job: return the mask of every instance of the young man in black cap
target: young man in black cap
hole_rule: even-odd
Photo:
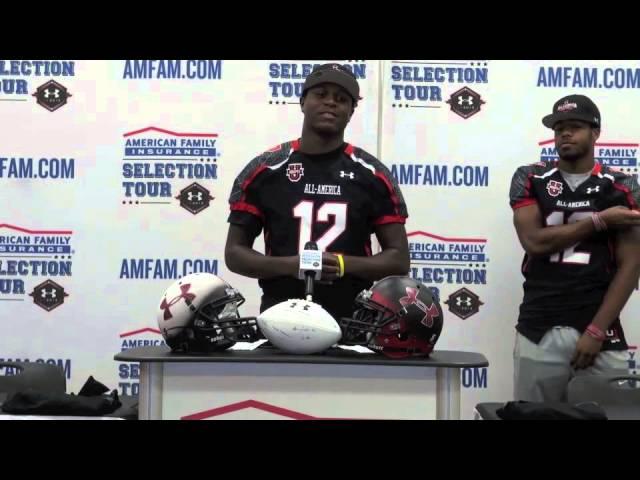
[[[230,224],[225,251],[226,266],[232,271],[258,280],[263,292],[260,311],[291,298],[304,298],[304,282],[298,279],[299,255],[307,241],[314,241],[323,253],[322,282],[315,287],[314,301],[323,306],[336,320],[344,316],[352,316],[355,296],[374,281],[389,275],[406,275],[409,269],[408,243],[404,226],[408,213],[401,191],[387,168],[369,153],[344,141],[344,132],[360,99],[358,82],[350,70],[338,64],[331,63],[316,67],[305,80],[300,104],[304,119],[300,138],[280,145],[254,158],[236,178],[229,200],[231,210],[228,220]],[[265,255],[253,249],[254,239],[264,230]],[[370,235],[375,234],[383,251],[372,256]]]
[[[513,176],[510,192],[510,204],[514,212],[514,224],[525,254],[521,269],[525,278],[523,299],[518,320],[514,353],[514,391],[516,400],[535,401],[566,401],[566,386],[573,376],[583,374],[627,373],[626,342],[619,315],[638,282],[640,274],[640,214],[638,207],[640,192],[636,178],[600,164],[594,160],[594,146],[600,134],[601,118],[598,108],[587,96],[570,95],[555,102],[552,113],[542,119],[543,124],[553,130],[559,160],[519,167]]]

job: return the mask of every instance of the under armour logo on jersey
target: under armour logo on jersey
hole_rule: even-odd
[[[596,193],[600,191],[600,187],[598,186],[592,188],[590,187],[588,187],[586,193],[588,194],[592,194],[590,193],[596,192]]]
[[[52,89],[48,89],[44,90],[44,98],[49,98],[52,96],[55,98],[60,98],[60,90],[56,88]]]
[[[340,177],[343,178],[348,177],[353,180],[355,178],[355,174],[352,172],[346,172],[341,170],[340,173]]]
[[[621,341],[615,329],[614,327],[614,329],[610,329],[606,330],[605,334],[607,338],[607,340],[611,343],[618,343]]]
[[[472,299],[468,296],[464,297],[460,296],[456,298],[456,305],[458,306],[462,306],[471,307],[472,305]]]
[[[458,105],[472,105],[474,104],[473,100],[473,96],[469,95],[465,97],[461,95],[459,95],[458,98]]]
[[[188,193],[187,191],[189,201],[194,201],[194,200],[198,201],[202,201],[203,199],[203,192],[199,191],[196,192],[190,191]]]
[[[183,298],[185,299],[185,303],[191,308],[189,309],[195,310],[195,307],[192,307],[191,302],[196,298],[195,294],[188,292],[192,284],[186,284],[180,286],[181,293],[169,301],[168,303],[164,297],[161,303],[160,308],[164,310],[163,316],[165,321],[173,317],[172,313],[170,311],[170,307],[174,305],[178,302]]]
[[[45,288],[44,287],[41,291],[41,298],[57,298],[56,291],[54,288],[52,288],[48,290]]]

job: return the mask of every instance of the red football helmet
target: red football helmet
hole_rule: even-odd
[[[362,291],[355,300],[357,307],[352,318],[341,318],[340,323],[343,334],[341,343],[349,345],[363,345],[390,358],[404,358],[414,356],[428,356],[432,351],[441,333],[443,325],[443,312],[429,287],[406,276],[389,276],[375,283],[370,289]]]

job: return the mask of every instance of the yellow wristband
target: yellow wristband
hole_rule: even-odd
[[[338,275],[339,277],[343,277],[345,272],[344,259],[342,254],[337,254],[337,256],[339,264],[339,270]]]

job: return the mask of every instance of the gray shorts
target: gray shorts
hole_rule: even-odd
[[[514,351],[514,400],[546,402],[567,402],[567,385],[574,376],[581,375],[616,374],[628,374],[627,351],[603,351],[598,354],[593,365],[586,369],[575,370],[571,367],[570,362],[581,334],[575,329],[571,327],[555,327],[546,332],[540,343],[536,344],[517,332]]]

